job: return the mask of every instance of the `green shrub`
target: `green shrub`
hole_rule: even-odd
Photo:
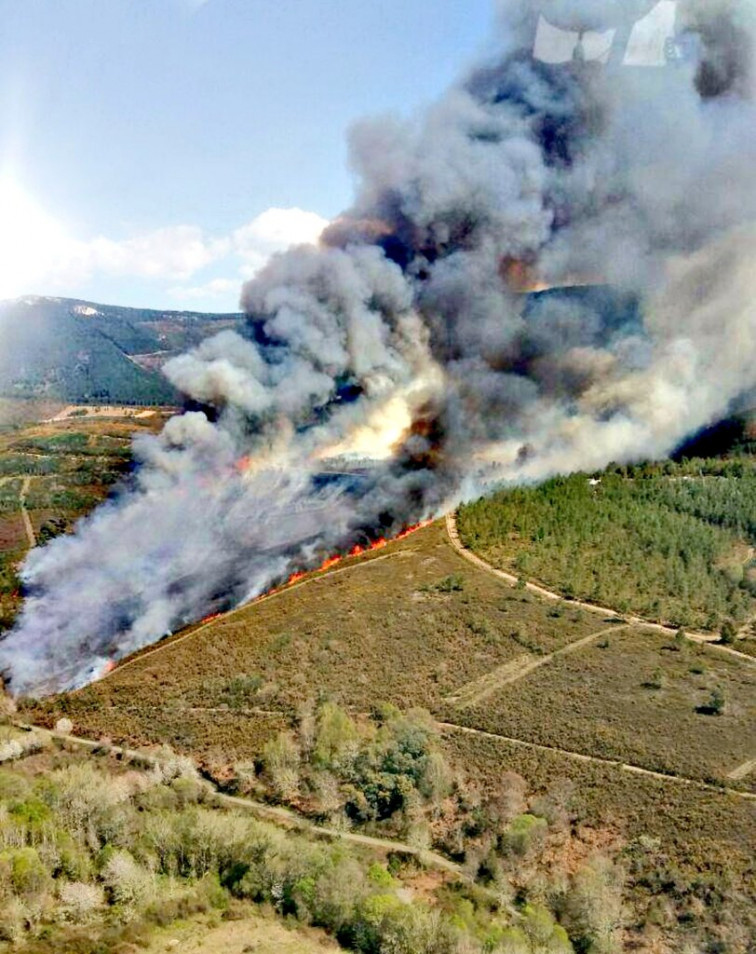
[[[540,844],[546,832],[548,826],[547,819],[526,813],[515,817],[501,836],[501,847],[504,852],[516,855],[523,856]]]

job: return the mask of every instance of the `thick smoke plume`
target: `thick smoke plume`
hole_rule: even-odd
[[[753,258],[756,247],[756,126],[752,96],[753,2],[718,0],[545,0],[504,4],[496,52],[422,117],[368,121],[353,129],[350,149],[360,187],[353,207],[326,229],[320,247],[299,247],[276,257],[242,292],[250,323],[244,337],[227,331],[167,365],[166,374],[198,408],[171,420],[160,436],[137,438],[135,484],[81,523],[75,533],[30,554],[23,571],[29,597],[17,627],[0,646],[0,659],[14,692],[42,692],[86,682],[106,659],[119,658],[217,607],[249,599],[325,554],[426,518],[492,485],[669,451],[682,437],[713,421],[756,385]],[[370,468],[347,477],[325,476],[335,457],[350,450],[376,458]],[[668,23],[651,66],[636,61],[653,43],[648,23]],[[523,294],[544,284],[562,289]]]

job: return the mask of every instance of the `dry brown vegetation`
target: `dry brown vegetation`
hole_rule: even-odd
[[[457,689],[525,653],[551,652],[608,624],[598,616],[578,611],[568,603],[555,606],[476,569],[455,554],[438,524],[350,568],[328,574],[204,626],[198,633],[135,659],[103,681],[77,693],[33,706],[31,716],[49,722],[65,711],[83,734],[140,742],[167,742],[195,755],[217,770],[239,759],[259,757],[264,742],[291,721],[304,700],[330,697],[357,713],[368,712],[381,700],[407,707],[423,704],[440,718],[577,751],[697,777],[723,776],[749,755],[752,676],[746,667],[688,643],[682,649],[670,637],[633,628],[610,633],[491,694],[482,706],[459,712],[443,700]],[[568,775],[579,783],[577,810],[583,823],[601,826],[615,822],[629,840],[649,829],[660,833],[673,857],[694,865],[709,854],[709,844],[756,845],[752,804],[678,784],[632,776],[604,767],[467,736],[444,737],[459,767],[479,774],[492,789],[508,770],[519,772],[537,792]],[[721,716],[697,714],[713,684],[725,686],[726,708]],[[660,671],[662,688],[649,687]]]
[[[628,762],[654,770],[705,780],[715,779],[723,782],[730,771],[753,755],[753,728],[756,717],[756,668],[725,656],[714,649],[673,640],[659,633],[632,628],[620,630],[572,654],[564,654],[462,714],[465,724],[507,736]],[[724,709],[719,715],[708,711],[712,693],[718,689],[724,694]],[[752,776],[740,784],[755,783]]]
[[[220,780],[232,779],[235,763],[250,763],[258,794],[264,794],[266,746],[286,731],[301,732],[303,711],[331,699],[359,720],[387,701],[405,710],[421,705],[440,720],[554,747],[547,752],[453,730],[442,733],[441,747],[457,773],[455,799],[484,820],[452,844],[443,808],[431,824],[435,844],[464,862],[480,878],[503,861],[486,856],[488,813],[512,800],[517,777],[529,794],[527,812],[549,823],[548,853],[529,857],[522,879],[530,887],[538,864],[567,875],[585,865],[594,847],[624,865],[635,919],[631,941],[641,950],[660,950],[681,924],[695,938],[716,920],[711,938],[728,937],[733,952],[747,949],[736,938],[755,927],[748,909],[756,883],[753,861],[756,838],[755,805],[744,798],[697,785],[633,774],[612,765],[578,760],[555,751],[562,749],[737,788],[749,788],[754,776],[725,781],[727,774],[753,756],[754,671],[747,661],[637,626],[616,625],[567,601],[553,603],[503,581],[463,560],[452,548],[440,523],[387,548],[307,579],[271,597],[184,632],[131,658],[103,681],[70,695],[25,704],[28,717],[49,725],[65,713],[82,735],[139,745],[164,742],[195,757]],[[485,677],[496,670],[507,674],[522,659],[546,662],[512,682],[491,687]],[[479,685],[487,690],[483,701],[462,709],[452,701],[466,687]],[[562,655],[559,651],[593,633],[597,638]],[[713,692],[722,692],[722,712],[710,712]]]
[[[752,802],[693,786],[680,785],[624,772],[620,767],[578,761],[555,752],[538,751],[488,737],[449,732],[444,735],[444,748],[451,763],[464,766],[471,782],[492,793],[505,789],[505,770],[520,774],[534,790],[542,792],[543,803],[536,810],[561,816],[573,831],[585,825],[614,832],[623,844],[617,856],[631,874],[632,898],[638,912],[652,912],[662,900],[691,928],[707,920],[707,904],[747,939],[756,933],[756,868],[753,851],[756,844],[756,813]],[[655,948],[652,930],[645,946],[636,935],[632,950],[681,950],[679,946]],[[644,923],[645,915],[638,913],[638,924]],[[732,896],[730,905],[723,903],[726,896]]]
[[[162,954],[166,951],[176,950],[182,954],[276,954],[335,954],[343,950],[323,932],[318,930],[287,926],[271,917],[261,917],[259,911],[238,909],[232,919],[218,923],[219,918],[205,915],[156,931],[144,949],[146,954]]]
[[[271,711],[291,718],[304,700],[327,696],[359,713],[369,711],[377,702],[389,701],[403,708],[437,708],[451,691],[525,652],[547,653],[604,626],[598,618],[570,607],[554,607],[469,567],[451,548],[441,525],[435,525],[356,563],[352,568],[333,571],[209,624],[187,638],[169,642],[157,652],[148,651],[101,682],[61,700],[45,704],[56,708],[63,705],[80,726],[127,739],[145,732],[202,756],[216,744],[226,709],[229,757],[252,757],[259,752],[260,732],[237,731],[234,726],[265,725]],[[171,724],[179,727],[178,735],[166,736]]]

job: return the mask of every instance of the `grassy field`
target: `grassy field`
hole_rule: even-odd
[[[741,473],[690,475],[682,465],[658,465],[657,469],[610,471],[591,481],[586,474],[555,478],[539,486],[507,490],[462,507],[457,521],[463,543],[495,566],[545,584],[570,597],[585,599],[675,625],[716,629],[728,618],[742,624],[756,613],[756,574],[752,546],[756,539],[756,473],[751,457],[740,463]],[[714,469],[715,462],[700,462],[699,472]]]
[[[724,782],[727,774],[754,755],[754,728],[756,724],[756,666],[748,666],[706,647],[680,644],[654,631],[623,629],[574,653],[562,655],[478,705],[456,715],[468,725],[498,734],[611,759],[617,759],[658,771]],[[724,693],[722,714],[708,712],[714,690]],[[751,774],[742,784],[753,785],[756,780]]]
[[[162,954],[167,950],[175,949],[185,954],[279,954],[335,954],[343,949],[325,934],[314,929],[294,928],[272,918],[263,918],[260,914],[238,910],[233,920],[217,923],[219,919],[206,916],[180,922],[157,931],[144,948],[145,954]]]

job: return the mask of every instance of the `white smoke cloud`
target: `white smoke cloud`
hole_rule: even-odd
[[[141,437],[134,447],[142,463],[132,488],[81,523],[76,533],[31,554],[23,571],[29,594],[18,626],[0,645],[0,658],[15,691],[45,691],[86,681],[105,657],[118,658],[217,605],[242,601],[329,552],[435,514],[499,481],[532,480],[557,472],[668,452],[682,438],[726,412],[731,402],[756,387],[752,262],[756,246],[756,115],[751,97],[749,1],[683,2],[669,49],[694,51],[659,68],[621,67],[626,47],[611,48],[605,68],[593,62],[545,63],[532,53],[540,13],[559,29],[616,30],[616,43],[629,43],[627,12],[648,15],[655,0],[556,0],[544,4],[524,0],[506,5],[500,56],[483,65],[425,115],[408,124],[385,118],[358,125],[352,136],[352,157],[359,184],[355,205],[325,230],[320,243],[276,253],[243,289],[249,320],[244,336],[226,331],[165,367],[171,381],[206,409],[173,419],[159,437]],[[255,254],[275,250],[283,221],[317,230],[319,221],[272,215],[230,238],[256,268]],[[361,448],[376,442],[375,467],[347,482],[324,476],[322,459],[335,450]],[[530,296],[520,294],[521,286],[547,278],[568,288]],[[385,440],[402,420],[406,429],[392,449]]]

